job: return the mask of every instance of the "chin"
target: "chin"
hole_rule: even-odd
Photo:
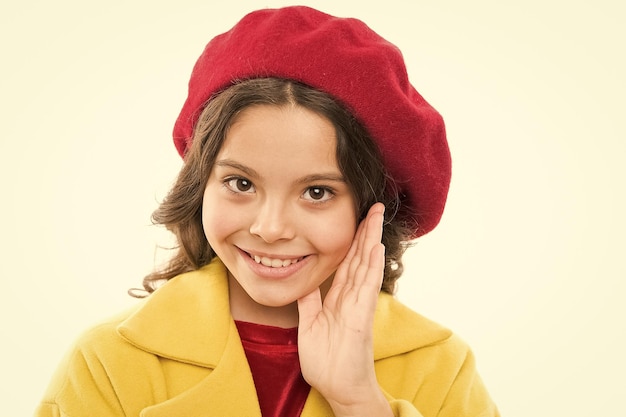
[[[273,297],[251,297],[253,301],[260,305],[264,307],[276,308],[280,308],[289,306],[297,302],[297,299],[285,298],[287,299],[277,299]]]

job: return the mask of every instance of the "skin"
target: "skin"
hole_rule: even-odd
[[[328,119],[302,107],[291,105],[282,106],[258,105],[245,109],[232,124],[209,177],[203,200],[203,225],[208,242],[229,270],[230,302],[233,319],[283,327],[299,327],[298,346],[303,377],[326,398],[337,416],[392,416],[391,410],[376,381],[373,357],[373,318],[384,269],[384,247],[381,242],[384,205],[378,203],[373,206],[364,220],[357,226],[354,198],[338,167],[335,155],[336,139],[333,126]]]

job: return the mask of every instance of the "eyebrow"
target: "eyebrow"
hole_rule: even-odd
[[[336,182],[340,182],[345,183],[346,181],[342,175],[333,173],[326,174],[316,174],[308,175],[296,181],[303,184],[312,183],[320,181],[325,182],[325,181]]]
[[[321,181],[340,182],[345,183],[346,181],[343,175],[332,172],[330,173],[320,173],[308,175],[298,179],[296,183],[304,184]],[[261,177],[257,171],[247,166],[230,159],[225,159],[214,162],[216,166],[233,168],[241,171],[252,178],[257,178]]]
[[[228,167],[233,168],[239,170],[243,172],[248,176],[257,178],[261,176],[253,169],[237,162],[230,159],[224,159],[215,162],[215,165],[221,167]]]

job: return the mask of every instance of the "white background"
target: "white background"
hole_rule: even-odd
[[[479,370],[505,416],[622,416],[626,372],[625,244],[626,110],[624,6],[621,1],[393,1],[330,1],[305,2],[335,15],[358,17],[403,50],[414,86],[445,116],[454,162],[454,176],[447,209],[441,225],[407,254],[407,273],[400,282],[399,297],[415,309],[455,330],[470,343],[477,355]],[[253,9],[288,4],[280,1],[132,1],[24,1],[0,5],[0,199],[1,358],[0,385],[2,416],[31,415],[64,351],[84,328],[134,302],[126,294],[162,255],[155,244],[168,242],[165,234],[149,224],[150,214],[169,187],[181,164],[169,134],[184,98],[190,69],[207,41]]]

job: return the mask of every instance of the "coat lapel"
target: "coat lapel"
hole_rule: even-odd
[[[381,293],[378,300],[373,328],[374,334],[374,360],[377,361],[412,351],[419,348],[437,343],[448,338],[452,335],[451,331],[413,311],[401,303],[392,295],[385,293]]]
[[[118,332],[131,343],[143,350],[168,359],[207,368],[209,375],[198,383],[173,398],[146,408],[141,413],[141,417],[185,417],[232,416],[261,417],[253,380],[237,330],[230,314],[226,269],[217,257],[212,263],[199,270],[173,278],[149,297],[144,305],[118,326]]]
[[[205,417],[214,416],[225,417],[232,416],[261,417],[261,414],[252,377],[234,324],[229,331],[228,339],[221,360],[209,376],[187,391],[167,401],[147,408],[141,413],[141,417]]]
[[[216,258],[213,262],[199,270],[178,276],[170,280],[147,298],[142,306],[118,326],[118,332],[133,345],[162,357],[210,368],[214,368],[220,360],[226,346],[232,321],[229,304],[228,285],[225,266]]]

